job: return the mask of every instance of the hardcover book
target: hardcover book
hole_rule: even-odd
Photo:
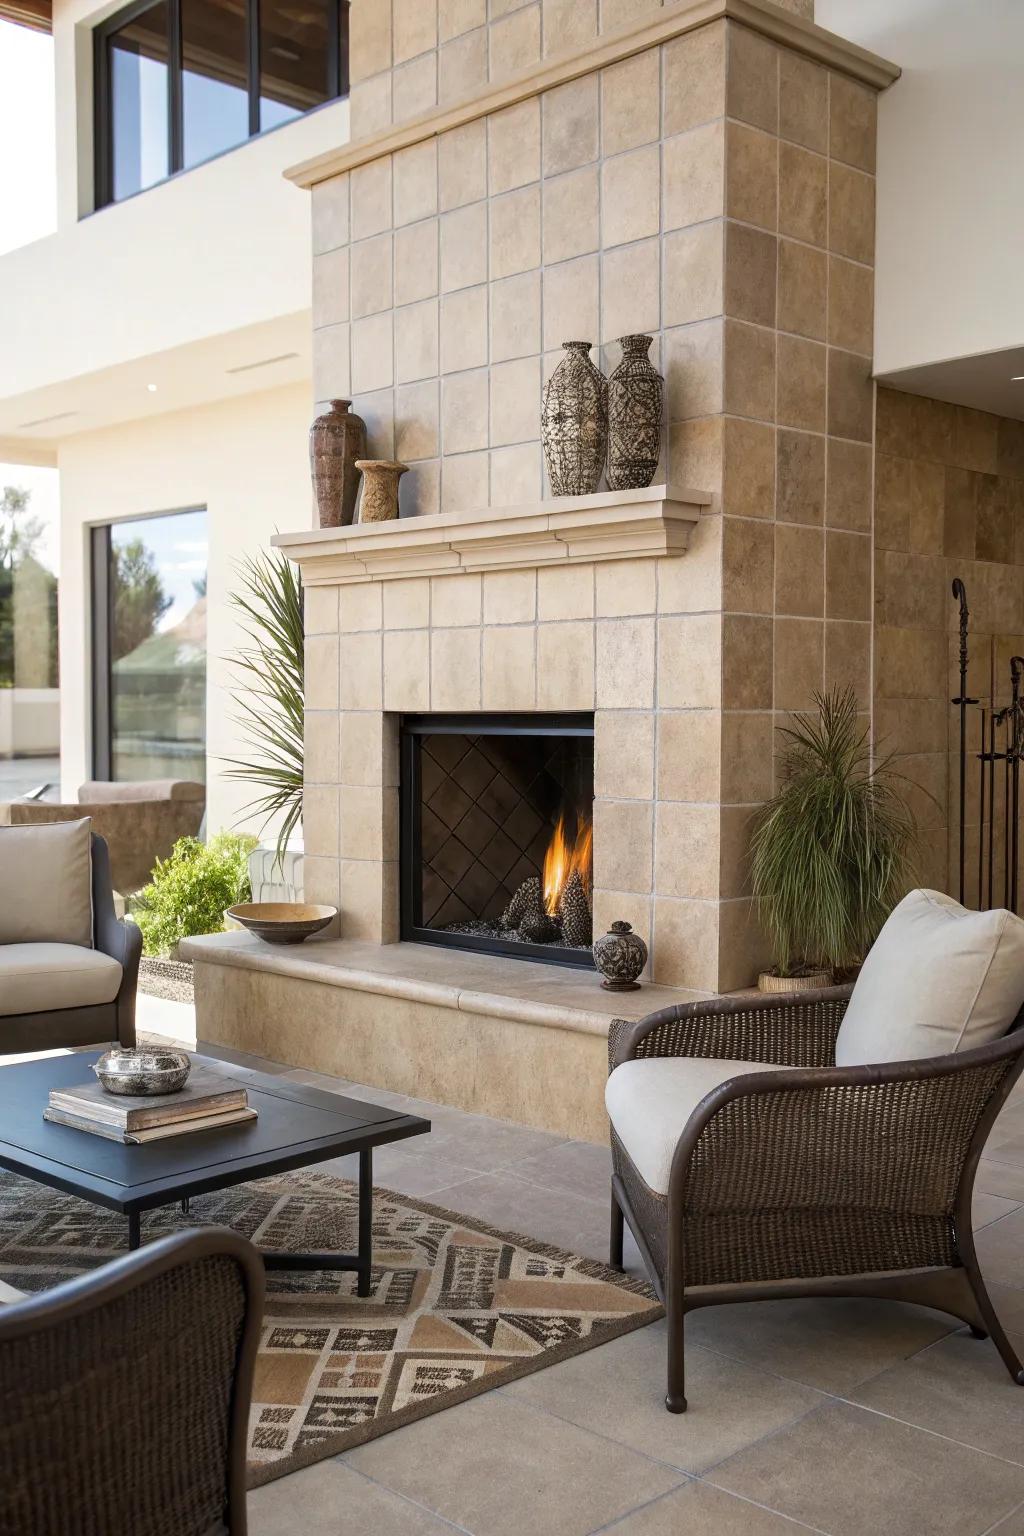
[[[51,1089],[48,1099],[51,1108],[122,1131],[136,1131],[175,1123],[215,1113],[247,1108],[247,1090],[212,1071],[200,1068],[194,1070],[183,1088],[172,1094],[153,1096],[109,1094],[97,1080],[65,1089]]]
[[[43,1113],[43,1118],[50,1122],[64,1125],[128,1145],[139,1145],[176,1136],[191,1134],[205,1130],[253,1121],[259,1117],[256,1109],[245,1107],[193,1116],[173,1122],[129,1131],[108,1123],[73,1114],[51,1105]]]

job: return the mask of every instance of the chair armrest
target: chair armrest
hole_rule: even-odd
[[[835,1039],[852,992],[852,984],[795,993],[729,996],[672,1007],[634,1021],[614,1019],[609,1029],[609,1072],[626,1060],[650,1057],[698,1057],[750,1061],[804,1068],[831,1066],[834,1062]]]
[[[142,947],[142,934],[137,924],[118,918],[114,908],[108,849],[105,839],[94,833],[92,841],[92,880],[94,943],[97,950],[110,956],[121,964],[124,974],[121,991],[124,992],[126,980],[131,982],[133,990],[138,971]]]

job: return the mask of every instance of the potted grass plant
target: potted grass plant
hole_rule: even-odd
[[[774,950],[775,966],[758,979],[762,990],[797,990],[829,984],[837,975],[858,966],[893,907],[905,892],[910,872],[910,855],[916,834],[913,816],[900,794],[892,755],[874,760],[866,726],[860,721],[855,691],[835,689],[815,696],[816,713],[796,716],[792,725],[783,729],[778,791],[757,813],[751,843],[752,886],[761,922]]]

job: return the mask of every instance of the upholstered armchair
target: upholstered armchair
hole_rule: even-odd
[[[0,828],[0,1055],[117,1041],[123,1045],[135,1044],[135,1003],[142,938],[138,925],[116,918],[106,841],[91,833],[89,819],[71,823]]]
[[[613,1150],[611,1263],[622,1265],[623,1221],[628,1221],[668,1318],[668,1410],[685,1412],[684,1318],[699,1307],[737,1301],[809,1296],[867,1296],[918,1302],[967,1321],[976,1337],[990,1336],[1014,1381],[1024,1385],[1024,1371],[997,1318],[978,1267],[972,1234],[971,1201],[977,1165],[993,1123],[1024,1066],[1024,923],[1008,913],[970,913],[937,893],[915,892],[897,908],[865,963],[857,984],[812,992],[728,997],[666,1009],[639,1021],[615,1020],[610,1033],[610,1074],[606,1094]]]
[[[136,1536],[245,1536],[247,1426],[264,1293],[264,1264],[250,1242],[226,1229],[213,1227],[169,1236],[85,1276],[29,1298],[0,1297],[0,1531],[46,1536],[105,1532]]]

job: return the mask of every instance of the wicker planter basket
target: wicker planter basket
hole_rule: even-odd
[[[778,994],[809,991],[829,986],[833,983],[833,973],[828,968],[809,972],[802,976],[780,976],[772,972],[763,972],[758,975],[758,990],[764,993]]]

